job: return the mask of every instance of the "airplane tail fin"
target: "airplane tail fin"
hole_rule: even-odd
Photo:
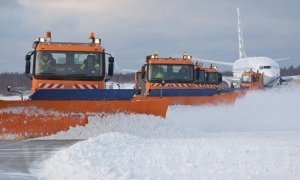
[[[242,58],[248,57],[247,56],[244,48],[243,33],[241,25],[240,14],[239,7],[237,7],[238,23],[238,31],[239,47],[239,59]]]

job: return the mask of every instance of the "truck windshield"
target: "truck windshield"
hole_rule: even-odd
[[[171,65],[155,64],[151,64],[149,67],[149,69],[148,78],[150,82],[159,82],[163,81],[167,82],[178,83],[193,82],[193,65]]]
[[[218,83],[219,81],[219,77],[218,72],[207,72],[206,75],[206,82],[209,83]]]
[[[242,75],[242,77],[241,81],[244,83],[250,83],[251,81],[251,75]]]
[[[55,79],[66,79],[83,80],[103,79],[105,75],[104,60],[102,53],[72,52],[65,52],[43,51],[37,51],[34,66],[34,75],[43,78],[48,79],[46,78]]]

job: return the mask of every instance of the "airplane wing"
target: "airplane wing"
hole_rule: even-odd
[[[197,61],[210,63],[222,65],[229,66],[233,66],[233,63],[231,62],[218,61],[214,60],[201,59],[193,58],[193,60]]]
[[[291,59],[289,58],[282,58],[278,59],[273,59],[277,62],[287,60]]]
[[[223,78],[222,76],[223,80],[231,82],[235,82],[239,83],[241,81],[240,78],[238,78],[230,76],[223,76]]]
[[[138,70],[128,69],[123,69],[118,66],[117,62],[115,62],[116,70],[120,72],[133,73],[134,73]]]
[[[121,69],[122,72],[126,72],[133,73],[137,72],[137,70],[129,69]]]
[[[297,75],[293,76],[282,76],[281,78],[283,82],[290,82],[291,81],[300,82],[300,75]]]
[[[299,80],[300,80],[300,75],[291,76],[294,78],[292,79]]]

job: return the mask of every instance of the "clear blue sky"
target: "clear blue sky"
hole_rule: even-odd
[[[300,65],[300,14],[299,10],[300,1],[294,0],[284,1],[280,0],[248,1],[226,0],[222,1],[218,0],[205,1],[201,0],[150,0],[144,1],[136,0],[19,0],[0,0],[0,72],[24,72],[24,59],[26,52],[30,51],[33,40],[39,36],[44,36],[47,31],[52,31],[53,41],[73,41],[82,42],[87,41],[90,32],[95,32],[96,36],[101,37],[107,52],[112,52],[121,68],[136,69],[144,63],[145,56],[155,51],[159,52],[160,56],[171,57],[181,56],[184,51],[189,52],[193,57],[233,62],[238,56],[237,23],[236,6],[240,7],[246,51],[249,56],[265,56],[273,58],[281,58],[290,57],[290,61],[280,62],[280,66]]]

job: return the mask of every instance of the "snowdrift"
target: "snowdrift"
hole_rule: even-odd
[[[47,139],[65,139],[72,138],[87,139],[57,153],[41,164],[41,170],[38,175],[41,179],[72,179],[76,178],[85,179],[297,179],[300,175],[300,130],[299,113],[297,109],[300,98],[300,86],[290,86],[251,92],[231,106],[200,106],[196,107],[184,106],[173,106],[169,109],[166,121],[154,116],[144,115],[128,115],[122,114],[99,117],[95,116],[90,119],[90,123],[85,127],[75,127],[66,132],[47,137]]]

